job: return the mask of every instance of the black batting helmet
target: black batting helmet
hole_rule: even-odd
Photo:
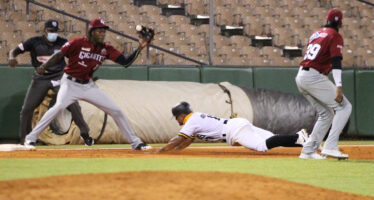
[[[192,109],[191,111],[189,103],[183,101],[179,103],[172,108],[172,112],[173,116],[177,118],[180,114],[188,114],[192,112]]]

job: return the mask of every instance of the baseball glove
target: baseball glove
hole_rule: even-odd
[[[139,37],[140,37],[144,40],[149,41],[153,40],[154,36],[154,34],[155,34],[153,29],[151,28],[146,27],[141,25],[139,25],[136,28],[138,35],[139,33]]]

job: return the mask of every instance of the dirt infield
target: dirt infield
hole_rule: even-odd
[[[327,200],[336,199],[343,200],[374,199],[374,198],[320,188],[302,184],[295,183],[277,179],[248,174],[232,173],[210,172],[161,172],[134,172],[87,175],[74,175],[0,182],[0,187],[2,191],[0,194],[0,199],[15,200],[23,199],[54,200],[60,199],[67,200],[87,199],[92,200],[114,199],[149,200],[194,200],[198,199],[211,200],[245,200],[251,199],[266,200],[272,199],[281,200],[291,200],[310,199]]]
[[[49,199],[62,199],[66,200],[85,199],[93,200],[112,199],[150,200],[183,199],[226,200],[231,199],[276,199],[280,200],[287,199],[317,199],[321,200],[328,199],[369,199],[374,200],[374,198],[336,191],[287,181],[279,179],[248,174],[215,172],[173,172],[157,171],[155,172],[131,172],[100,174],[74,175],[29,179],[6,181],[0,181],[0,199],[36,199],[40,200]],[[46,149],[31,151],[0,152],[0,158],[107,158],[112,157],[119,158],[178,157],[257,158],[298,157],[301,148],[277,148],[265,153],[253,151],[240,147],[191,147],[177,153],[157,154],[150,152],[140,152],[127,149],[71,149],[67,150],[59,149]],[[374,160],[374,146],[342,146],[341,150],[345,153],[349,153],[350,159],[365,160]]]
[[[123,149],[125,148],[117,149],[112,148],[104,149],[94,149],[90,148],[72,149],[44,149],[33,151],[22,151],[0,152],[0,158],[118,158],[127,158],[168,157],[211,157],[218,158],[216,157],[225,158],[254,158],[258,157],[263,158],[296,157],[300,155],[301,148],[275,148],[267,152],[259,152],[240,147],[218,146],[220,147],[190,147],[182,151],[160,154],[154,154],[153,152],[159,148],[155,148],[148,152],[134,151],[130,149]],[[374,146],[370,145],[346,145],[344,146],[340,146],[340,150],[345,153],[348,153],[351,160],[374,160]]]

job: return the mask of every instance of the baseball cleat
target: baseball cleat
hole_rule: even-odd
[[[322,156],[315,152],[307,154],[305,153],[301,153],[299,157],[301,159],[317,160],[322,160],[326,159],[326,158]]]
[[[36,143],[30,140],[28,140],[26,139],[24,143],[24,147],[25,145],[26,149],[31,150],[36,150],[36,146],[35,148]]]
[[[144,143],[140,143],[134,150],[142,150],[140,151],[148,150],[152,148],[151,146],[143,142]]]
[[[307,129],[301,129],[300,131],[295,134],[298,134],[299,135],[298,140],[297,138],[296,144],[302,145],[303,146],[306,141],[307,141],[309,137],[308,138],[308,134],[306,130]]]
[[[343,159],[348,159],[349,155],[348,157],[348,154],[345,154],[339,151],[340,150],[335,150],[323,149],[321,152],[322,155],[328,157],[336,158],[340,160]]]
[[[94,140],[91,138],[93,137],[91,137],[87,134],[81,134],[81,138],[82,138],[86,146],[92,146],[94,144]]]

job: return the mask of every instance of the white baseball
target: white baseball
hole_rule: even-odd
[[[136,31],[141,31],[142,30],[142,26],[141,25],[137,25],[136,27]]]

